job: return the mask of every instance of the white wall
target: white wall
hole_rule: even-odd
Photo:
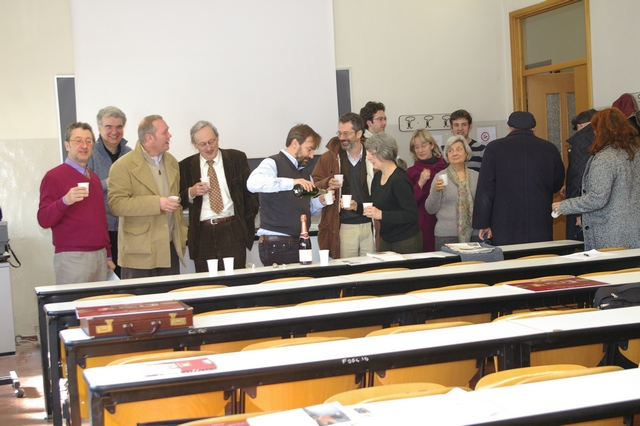
[[[397,131],[397,117],[407,113],[432,112],[449,112],[458,108],[468,109],[474,115],[474,123],[495,122],[502,126],[512,108],[508,12],[539,2],[534,0],[446,0],[334,0],[336,67],[352,69],[353,110],[358,111],[369,99],[385,102],[390,120],[388,129],[398,139],[403,157],[411,163],[408,153],[409,134]],[[40,229],[36,220],[39,184],[44,172],[59,163],[54,86],[54,75],[74,74],[69,0],[0,0],[0,100],[0,203],[9,226],[10,242],[25,266],[11,270],[16,335],[31,335],[37,321],[36,304],[33,290],[35,286],[53,284],[51,232]],[[640,92],[636,69],[640,66],[633,24],[640,20],[637,0],[590,0],[594,102],[596,106],[610,105],[622,92]]]
[[[336,35],[336,65],[340,68],[350,68],[352,81],[352,106],[356,113],[369,100],[384,102],[389,121],[386,130],[396,138],[400,148],[400,154],[411,166],[412,162],[408,149],[411,133],[398,131],[398,115],[425,113],[449,113],[462,107],[472,114],[475,126],[488,122],[506,121],[511,103],[506,93],[510,85],[510,71],[505,66],[505,50],[504,27],[502,1],[449,0],[445,1],[342,0],[334,2],[334,23]],[[451,136],[449,132],[444,132],[445,137]]]
[[[595,108],[610,106],[618,97],[624,93],[640,92],[640,56],[637,39],[640,16],[640,3],[636,0],[617,0],[613,3],[609,0],[590,0],[592,69],[593,83],[593,102]]]
[[[37,322],[37,308],[34,287],[54,284],[53,263],[53,250],[50,231],[41,229],[36,220],[39,197],[39,186],[44,173],[60,162],[58,138],[57,111],[55,99],[54,75],[73,74],[70,15],[68,0],[0,0],[0,100],[0,201],[4,218],[7,222],[11,246],[22,263],[22,268],[10,268],[14,312],[15,332],[19,335],[35,335],[34,326]]]

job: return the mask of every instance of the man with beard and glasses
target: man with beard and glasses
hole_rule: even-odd
[[[364,122],[358,114],[350,112],[339,117],[337,136],[330,140],[326,146],[328,151],[321,155],[314,169],[312,176],[317,187],[323,189],[336,188],[336,200],[340,199],[342,194],[352,194],[351,205],[343,206],[338,202],[322,210],[320,223],[318,229],[318,241],[320,249],[329,249],[332,259],[361,256],[375,252],[372,219],[363,216],[363,202],[371,202],[370,191],[373,175],[373,167],[364,154]],[[342,183],[334,177],[337,173],[344,176]]]
[[[304,214],[309,222],[311,215],[317,214],[325,205],[324,195],[314,198],[297,198],[292,191],[293,187],[299,184],[307,191],[312,191],[315,187],[311,177],[309,163],[321,141],[321,137],[308,125],[300,124],[291,128],[286,139],[286,147],[277,154],[264,159],[248,178],[246,187],[253,193],[259,193],[260,213],[261,223],[257,233],[259,237],[259,254],[263,265],[299,263],[299,250],[298,243],[300,231],[300,217]]]

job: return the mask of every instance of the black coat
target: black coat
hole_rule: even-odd
[[[566,178],[566,198],[573,198],[581,195],[581,191],[582,179],[587,162],[591,156],[588,151],[594,140],[595,136],[592,126],[589,124],[577,132],[566,141],[570,146],[568,152],[568,164]],[[567,215],[566,220],[566,239],[583,239],[580,229],[576,224],[577,215]]]
[[[510,134],[503,138],[490,142],[485,150],[477,187],[473,215],[473,229],[491,228],[493,236],[493,244],[500,245],[545,241],[553,239],[551,208],[554,193],[560,190],[564,181],[564,168],[559,151],[552,143],[537,137],[529,130],[513,130]]]

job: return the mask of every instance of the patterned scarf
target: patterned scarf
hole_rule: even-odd
[[[450,181],[457,186],[458,191],[456,211],[458,238],[459,242],[469,242],[472,234],[472,227],[471,227],[473,211],[473,201],[470,188],[469,177],[469,171],[465,166],[465,181],[459,181],[457,172],[451,166],[447,166],[447,173]]]

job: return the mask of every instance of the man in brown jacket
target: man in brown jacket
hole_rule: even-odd
[[[363,142],[364,123],[360,115],[353,113],[346,113],[339,118],[337,137],[332,138],[326,146],[328,151],[321,156],[312,174],[314,184],[321,189],[336,188],[336,202],[332,205],[327,206],[322,210],[321,219],[318,229],[318,241],[320,249],[328,249],[332,258],[356,257],[375,252],[371,219],[362,215],[364,202],[370,202],[370,188],[373,177],[373,166],[366,158]],[[352,200],[350,206],[342,206],[339,200],[342,194],[352,194]],[[344,178],[341,186],[340,181],[335,178],[335,174],[342,174]]]

